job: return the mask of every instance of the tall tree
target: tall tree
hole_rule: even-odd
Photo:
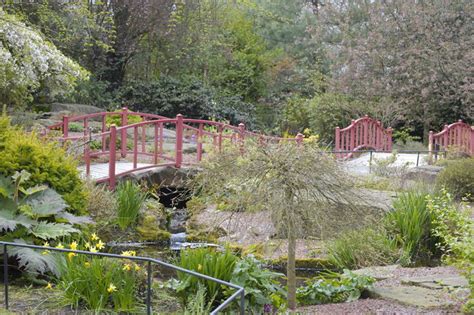
[[[374,100],[391,108],[391,119],[410,124],[426,137],[430,128],[438,129],[442,124],[455,121],[459,118],[473,121],[473,68],[474,56],[471,48],[474,44],[473,26],[474,2],[466,0],[400,1],[335,0],[326,2],[318,14],[323,22],[316,34],[326,38],[326,44],[333,53],[332,83],[335,90],[367,100]]]

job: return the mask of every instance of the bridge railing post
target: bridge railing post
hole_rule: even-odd
[[[340,151],[340,127],[336,127],[335,132],[335,152]],[[340,156],[340,154],[338,153],[336,153],[336,157],[339,158]]]
[[[112,124],[110,127],[110,134],[109,155],[109,187],[110,191],[115,189],[116,181],[115,175],[116,159],[116,144],[117,134],[116,125]]]
[[[175,160],[175,164],[176,168],[180,168],[182,164],[183,154],[183,125],[183,116],[179,113],[176,117],[176,142],[175,155],[176,153]]]
[[[127,154],[127,131],[126,129],[122,129],[121,132],[121,154],[122,158],[125,158]],[[122,109],[121,116],[121,126],[123,127],[127,125],[128,125],[128,109],[127,107],[123,107]]]
[[[391,127],[387,128],[387,151],[391,152],[392,150],[392,137],[393,131]]]
[[[63,115],[63,122],[62,126],[63,138],[67,138],[68,136],[69,122],[69,118],[66,114],[64,117]]]

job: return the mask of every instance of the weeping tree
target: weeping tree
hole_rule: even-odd
[[[269,210],[272,216],[272,220],[280,234],[288,239],[287,279],[288,283],[288,307],[293,310],[296,306],[296,290],[295,257],[296,240],[311,232],[319,229],[320,238],[326,236],[322,234],[328,226],[338,226],[343,221],[352,221],[355,215],[359,224],[365,216],[360,215],[367,207],[360,207],[361,202],[357,202],[358,197],[349,178],[340,168],[337,162],[331,155],[321,153],[321,148],[313,144],[298,145],[285,143],[281,145],[246,146],[245,153],[231,149],[224,153],[214,155],[202,164],[202,172],[192,180],[199,193],[209,196],[219,202],[225,201],[233,211],[256,211]]]

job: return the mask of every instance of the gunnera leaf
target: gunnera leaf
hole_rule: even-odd
[[[58,213],[62,211],[67,208],[67,204],[63,199],[57,192],[52,189],[46,189],[46,190],[36,193],[26,198],[26,204],[31,207],[31,212],[35,215],[39,217],[47,217]]]
[[[0,176],[0,197],[8,198],[12,198],[14,193],[14,186],[10,178],[8,178],[4,176]]]
[[[30,230],[33,235],[44,240],[55,239],[62,236],[66,236],[72,233],[81,232],[68,224],[58,223],[52,223],[41,221]]]
[[[26,228],[30,228],[32,224],[33,224],[37,221],[32,220],[27,217],[23,215],[14,215],[13,211],[5,210],[0,210],[0,231],[12,231],[16,229],[17,225],[22,225],[26,227]]]
[[[55,254],[47,253],[43,254],[42,252],[28,248],[16,247],[10,247],[8,250],[9,255],[17,257],[19,265],[19,268],[23,268],[26,272],[37,273],[43,274],[51,271],[54,275],[59,276],[59,271],[58,260]],[[13,242],[25,244],[24,240],[18,239]]]
[[[72,224],[93,224],[94,222],[91,217],[87,216],[76,216],[70,213],[66,212],[61,212],[54,216],[58,219],[63,219],[67,221]]]

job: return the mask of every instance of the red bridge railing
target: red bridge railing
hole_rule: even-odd
[[[60,129],[62,134],[59,140],[74,142],[85,140],[83,159],[85,166],[86,176],[90,175],[91,161],[97,159],[108,162],[108,174],[96,182],[107,182],[112,190],[114,188],[118,177],[137,171],[162,166],[173,166],[177,168],[198,163],[202,160],[205,146],[220,152],[225,149],[227,144],[238,146],[243,150],[246,139],[251,139],[260,144],[272,142],[276,143],[284,141],[299,143],[303,142],[303,135],[299,134],[294,138],[284,138],[268,136],[246,130],[243,123],[236,126],[214,121],[184,118],[181,114],[171,118],[153,114],[133,112],[124,107],[120,112],[103,112],[71,117],[63,117],[63,122],[47,127],[51,130]],[[120,158],[132,163],[133,168],[122,172],[117,170],[117,162]],[[71,134],[71,122],[81,123],[83,130],[80,134]],[[120,126],[112,125],[108,126],[107,117],[119,116]],[[89,128],[92,122],[96,125],[100,125],[99,131],[95,133]],[[133,116],[139,117],[139,122],[128,124]],[[148,159],[149,164],[139,165],[139,159],[142,161]],[[192,147],[191,153],[185,153],[185,146]]]
[[[351,124],[347,127],[343,129],[336,127],[335,134],[335,151],[350,151],[354,152],[363,149],[373,149],[379,151],[385,151],[390,152],[392,149],[392,129],[390,128],[384,129],[381,122],[373,119],[366,115],[363,117],[356,120],[352,120]],[[353,153],[350,153],[349,156]]]
[[[465,123],[461,120],[458,121],[449,125],[445,125],[442,131],[435,133],[432,131],[429,132],[429,151],[437,150],[441,149],[448,150],[451,148],[467,153],[474,156],[474,126],[470,126],[469,124]]]

